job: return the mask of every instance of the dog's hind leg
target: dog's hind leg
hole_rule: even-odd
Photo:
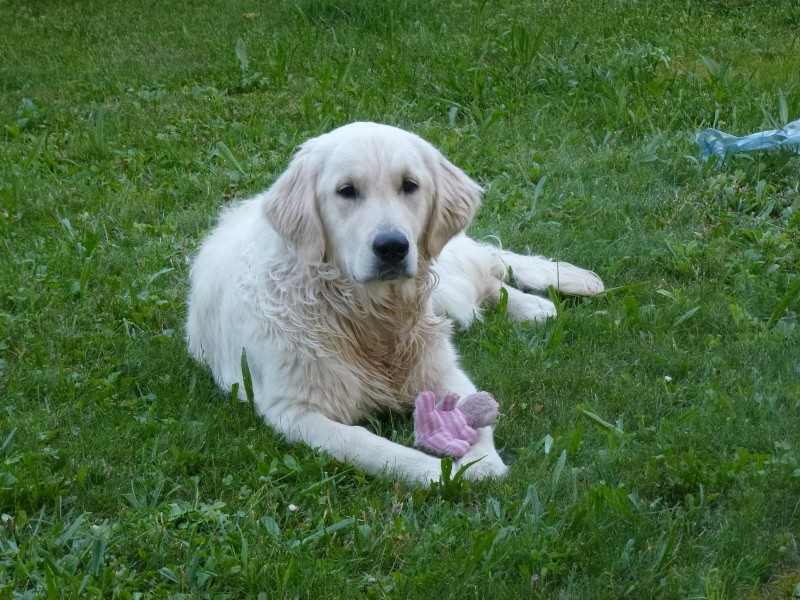
[[[532,256],[522,255],[488,246],[485,247],[506,266],[506,270],[510,276],[505,279],[513,278],[513,285],[523,290],[544,291],[550,286],[563,293],[582,296],[592,296],[600,293],[605,289],[601,278],[591,271],[576,266],[566,262],[554,261],[538,256]]]
[[[528,291],[545,291],[551,286],[562,293],[587,296],[598,294],[604,290],[603,282],[595,273],[565,262],[557,262],[538,256],[521,255],[473,240],[463,235],[454,238],[446,246],[434,267],[439,280],[432,297],[434,311],[454,319],[459,326],[466,328],[480,315],[480,306],[485,300],[497,304],[501,297],[501,289],[505,290],[508,300],[507,309],[510,317],[519,321],[541,321],[555,314],[555,307],[548,299],[523,292]]]

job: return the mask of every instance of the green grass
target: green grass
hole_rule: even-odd
[[[699,164],[693,134],[710,125],[743,135],[800,117],[800,7],[792,0],[502,2],[303,0],[295,2],[177,0],[169,3],[0,0],[0,597],[524,598],[793,598],[800,595],[800,287],[800,156],[784,153],[741,154],[721,167]],[[598,299],[562,298],[560,315],[541,327],[513,324],[498,310],[456,340],[469,374],[502,402],[497,442],[513,467],[504,481],[475,484],[452,480],[427,491],[364,475],[303,448],[286,444],[188,357],[182,340],[188,261],[222,204],[268,187],[302,140],[358,118],[393,123],[422,134],[489,189],[471,233],[595,269],[611,289]],[[382,434],[408,444],[413,430],[407,416],[373,422]]]

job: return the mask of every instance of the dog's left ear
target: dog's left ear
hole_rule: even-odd
[[[483,189],[456,166],[439,154],[435,170],[435,194],[433,210],[429,221],[426,242],[426,250],[429,258],[436,258],[450,239],[468,227],[471,222],[480,203]]]

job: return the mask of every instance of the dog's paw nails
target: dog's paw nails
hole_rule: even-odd
[[[559,279],[558,290],[564,293],[581,296],[591,296],[599,294],[604,291],[604,284],[601,278],[593,272],[571,265],[563,263],[559,263]]]
[[[602,293],[605,289],[604,283],[601,278],[592,272],[588,272],[587,278],[585,284],[586,291],[586,295],[596,295]]]

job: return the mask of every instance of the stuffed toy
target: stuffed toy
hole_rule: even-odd
[[[435,393],[423,390],[416,399],[414,415],[415,433],[414,444],[434,454],[457,458],[463,456],[478,437],[476,429],[490,425],[496,422],[498,415],[498,404],[488,392],[478,392],[459,400],[458,394],[447,394],[437,406]]]

